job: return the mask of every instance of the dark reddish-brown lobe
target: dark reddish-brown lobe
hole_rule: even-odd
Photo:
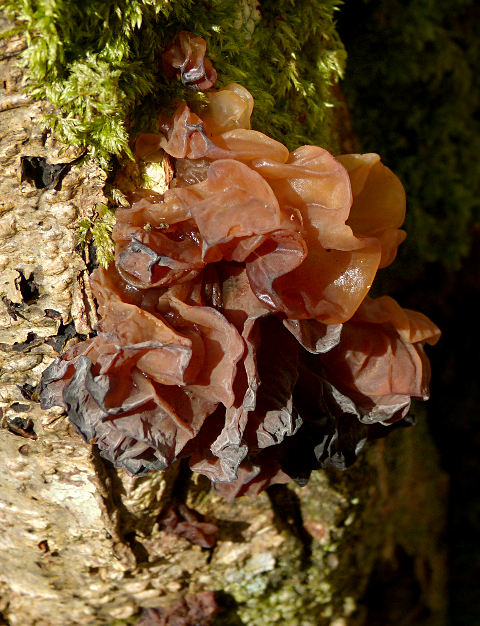
[[[145,608],[136,626],[210,626],[213,622],[215,616],[221,609],[216,601],[214,592],[208,591],[195,594],[188,594],[169,607],[161,607],[146,609]]]
[[[187,31],[182,31],[178,33],[162,55],[162,61],[164,69],[168,77],[172,78],[178,73],[183,84],[196,90],[203,91],[213,86],[217,78],[217,74],[210,60],[205,56],[206,52],[206,41],[202,38],[197,36]]]
[[[201,255],[200,236],[197,226],[190,216],[189,210],[173,198],[169,201],[160,200],[156,197],[152,198],[145,195],[135,199],[130,208],[122,208],[117,211],[117,221],[112,234],[116,247],[115,258],[117,270],[124,279],[133,286],[140,288],[165,286],[191,279],[197,275],[204,265]]]
[[[229,483],[215,483],[215,489],[219,493],[227,500],[232,501],[237,497],[244,496],[256,496],[270,486],[277,484],[286,484],[291,481],[291,477],[282,470],[275,450],[269,448],[242,462],[237,473],[237,478]]]
[[[184,504],[179,504],[173,506],[163,515],[159,521],[161,527],[169,533],[175,534],[184,538],[193,544],[201,546],[203,548],[212,548],[216,542],[216,536],[218,532],[218,527],[214,524],[205,521],[203,516],[189,508]]]
[[[164,314],[152,313],[122,300],[114,290],[107,294],[108,281],[101,279],[102,270],[97,270],[95,286],[102,285],[101,308],[103,318],[96,337],[73,348],[57,359],[45,372],[42,405],[46,407],[57,405],[66,407],[73,422],[88,441],[94,440],[106,457],[137,474],[153,468],[163,469],[179,455],[187,443],[196,436],[206,418],[220,403],[228,407],[234,403],[233,385],[237,363],[243,352],[243,341],[234,327],[214,308],[186,304],[170,294],[163,294]]]
[[[420,313],[401,308],[392,298],[384,296],[376,299],[366,298],[352,319],[344,324],[339,344],[330,351],[318,358],[326,372],[326,378],[355,403],[361,420],[370,423],[376,422],[389,423],[403,418],[409,410],[411,397],[425,400],[429,398],[430,365],[423,348],[425,342],[433,344],[439,340],[440,331],[430,320]]]
[[[298,425],[298,417],[293,407],[292,393],[297,377],[298,344],[295,339],[255,296],[251,289],[244,269],[235,264],[226,264],[222,267],[221,280],[223,308],[224,315],[234,324],[244,341],[245,347],[242,360],[238,363],[237,374],[234,385],[235,398],[234,404],[226,409],[224,414],[211,416],[200,434],[197,447],[192,447],[191,464],[192,469],[207,476],[216,483],[236,481],[238,469],[248,452],[275,445],[285,438],[293,435]]]

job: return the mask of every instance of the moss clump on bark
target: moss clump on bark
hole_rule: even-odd
[[[293,147],[304,142],[330,144],[333,98],[329,88],[341,76],[345,52],[335,30],[334,15],[341,0],[304,0],[301,12],[288,0],[265,0],[257,10],[254,0],[90,0],[80,3],[74,0],[5,0],[7,14],[15,20],[18,29],[26,31],[29,44],[23,55],[28,81],[27,91],[38,98],[45,98],[56,107],[56,113],[49,116],[46,121],[66,143],[84,146],[106,167],[112,155],[128,152],[129,134],[126,124],[127,117],[142,129],[155,124],[155,111],[171,103],[174,98],[190,99],[201,96],[187,90],[177,81],[167,81],[161,71],[160,54],[174,34],[181,30],[189,30],[207,39],[208,53],[220,75],[219,85],[235,81],[245,85],[255,97],[254,126]]]
[[[480,179],[478,161],[480,146],[480,121],[476,114],[480,101],[480,82],[478,68],[480,61],[480,10],[473,0],[432,2],[428,0],[406,3],[399,0],[364,0],[357,2],[349,0],[342,11],[339,30],[349,55],[348,71],[343,85],[354,126],[363,150],[379,152],[387,164],[399,175],[406,187],[408,202],[406,229],[409,234],[398,259],[411,271],[425,262],[437,261],[449,269],[456,269],[470,248],[472,231],[480,219]]]

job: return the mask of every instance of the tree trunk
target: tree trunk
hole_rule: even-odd
[[[1,93],[0,106],[1,221],[0,394],[3,427],[0,432],[0,543],[2,554],[0,573],[0,623],[16,625],[134,624],[144,608],[172,605],[179,598],[213,590],[221,610],[214,623],[308,625],[443,624],[445,616],[445,556],[442,544],[446,484],[422,416],[417,427],[395,431],[385,440],[370,444],[352,469],[344,474],[317,471],[305,488],[277,486],[255,498],[242,498],[230,504],[211,491],[208,480],[190,476],[181,465],[137,479],[103,461],[75,432],[60,409],[40,410],[35,393],[42,371],[78,334],[87,335],[96,323],[95,306],[88,287],[88,258],[77,248],[77,225],[104,201],[105,172],[91,162],[80,164],[78,151],[59,144],[50,133],[42,131],[40,120],[48,105],[23,96],[17,56],[27,43],[20,35],[0,40]],[[183,503],[219,529],[214,547],[205,549],[165,529],[158,517],[173,504]],[[209,623],[207,616],[187,623]],[[45,166],[65,164],[64,169]]]

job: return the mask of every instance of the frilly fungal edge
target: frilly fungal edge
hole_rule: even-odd
[[[142,188],[130,194],[131,207],[118,209],[113,235],[116,245],[115,259],[108,269],[96,269],[90,279],[101,317],[96,336],[73,347],[57,358],[42,376],[42,407],[63,406],[84,440],[97,445],[103,457],[137,475],[167,467],[177,459],[187,457],[193,471],[206,475],[226,498],[257,494],[272,483],[306,482],[312,470],[332,465],[343,469],[352,463],[366,440],[386,434],[388,427],[407,421],[411,398],[427,399],[431,368],[422,346],[436,343],[441,331],[424,315],[402,308],[388,296],[372,299],[368,294],[378,268],[391,264],[406,233],[399,229],[405,217],[405,194],[399,179],[373,154],[344,155],[336,158],[318,146],[303,146],[290,153],[284,145],[249,127],[254,100],[246,89],[236,83],[219,90],[210,89],[217,78],[201,39],[181,32],[164,55],[164,67],[194,89],[206,89],[207,102],[194,111],[182,102],[170,119],[160,118],[158,134],[143,134],[136,139],[136,157],[149,161],[160,160],[166,152],[171,158],[177,175],[163,196]]]

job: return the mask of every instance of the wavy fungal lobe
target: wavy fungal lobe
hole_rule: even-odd
[[[319,146],[302,146],[290,153],[284,145],[249,127],[254,101],[246,89],[236,83],[215,91],[216,72],[205,54],[205,41],[188,33],[180,32],[162,57],[166,73],[197,90],[204,90],[206,101],[194,110],[182,102],[170,118],[160,117],[158,132],[140,135],[136,142],[136,158],[157,162],[169,155],[177,175],[163,196],[142,188],[130,193],[130,207],[118,209],[113,235],[116,247],[115,259],[108,269],[96,269],[90,279],[101,317],[96,336],[76,345],[57,358],[42,376],[42,407],[63,406],[83,439],[97,445],[103,457],[137,475],[165,468],[179,458],[188,457],[192,470],[207,476],[225,498],[256,494],[270,485],[294,480],[304,485],[312,470],[331,465],[343,469],[353,462],[364,443],[406,420],[412,398],[427,400],[430,370],[423,345],[438,341],[440,330],[422,314],[402,308],[388,296],[372,299],[368,294],[378,269],[391,264],[406,234],[400,229],[405,215],[405,193],[399,180],[374,153],[334,157]]]

